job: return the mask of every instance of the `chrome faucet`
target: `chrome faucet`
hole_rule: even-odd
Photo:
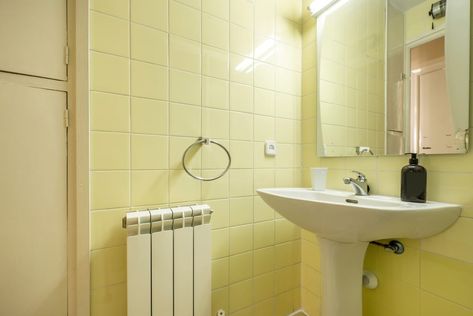
[[[356,173],[358,178],[354,179],[349,177],[345,177],[342,181],[346,184],[351,184],[352,187],[355,192],[355,195],[363,196],[367,196],[370,192],[370,188],[367,182],[367,180],[366,176],[362,173],[358,171],[353,170],[352,172]]]

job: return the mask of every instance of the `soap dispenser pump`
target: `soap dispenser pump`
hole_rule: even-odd
[[[407,202],[426,203],[426,194],[427,174],[426,169],[418,164],[418,159],[416,154],[412,153],[409,161],[409,165],[403,166],[401,173],[401,200]]]

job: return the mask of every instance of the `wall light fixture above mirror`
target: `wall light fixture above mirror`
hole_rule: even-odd
[[[470,65],[470,0],[316,0],[309,8],[317,20],[317,150],[319,156],[398,155],[411,152],[426,154],[443,154],[464,153],[468,152]]]

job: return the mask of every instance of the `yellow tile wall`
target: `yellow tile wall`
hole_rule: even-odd
[[[222,307],[230,315],[284,316],[300,307],[301,246],[299,229],[281,217],[264,204],[254,190],[262,187],[299,186],[301,182],[301,110],[302,2],[293,0],[90,0],[90,116],[91,252],[92,316],[126,315],[126,234],[121,228],[121,218],[128,210],[192,203],[207,203],[213,208],[212,293],[213,314]],[[218,181],[205,183],[194,180],[183,172],[180,161],[183,150],[200,136],[212,137],[229,148],[233,158],[232,169]],[[196,174],[207,176],[216,175],[225,165],[225,155],[214,146],[194,152],[188,163]],[[262,154],[265,139],[275,139],[278,143],[278,157],[270,158]]]
[[[421,164],[428,168],[428,199],[463,204],[463,213],[458,222],[442,234],[423,240],[404,240],[407,252],[399,257],[375,247],[369,246],[365,262],[365,268],[371,270],[378,276],[380,284],[378,290],[364,290],[364,316],[435,316],[445,315],[464,316],[473,316],[473,242],[473,185],[473,152],[465,155],[438,155],[421,158]],[[338,189],[347,189],[341,179],[355,169],[366,173],[374,194],[399,195],[400,189],[400,170],[407,161],[406,157],[371,157],[321,158],[316,155],[315,138],[315,103],[316,95],[315,84],[316,68],[315,51],[316,27],[314,18],[305,13],[303,20],[302,69],[303,73],[302,102],[302,149],[303,183],[309,187],[309,168],[315,166],[325,166],[329,168],[328,187]],[[320,281],[319,252],[317,240],[313,234],[302,231],[302,289],[301,294],[303,306],[311,316],[320,315]],[[407,20],[415,23],[414,27],[407,30],[406,34],[409,38],[430,29],[431,22],[426,15],[432,1],[425,1],[408,14]],[[473,110],[470,105],[470,123],[473,127]],[[303,8],[312,1],[303,0]]]
[[[350,156],[355,154],[355,146],[361,146],[369,147],[376,153],[384,152],[384,87],[385,19],[384,1],[360,0],[349,2],[325,17],[324,32],[331,35],[323,38],[319,49],[313,45],[308,48],[314,55],[317,48],[320,61],[318,65],[320,74],[320,112],[322,125],[318,128],[323,145],[318,147],[327,156]],[[305,76],[304,86],[316,85],[316,81]],[[365,45],[359,43],[370,43]]]

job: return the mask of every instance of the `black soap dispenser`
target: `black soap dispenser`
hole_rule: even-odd
[[[403,167],[401,173],[401,200],[407,202],[426,203],[426,192],[427,174],[426,169],[418,164],[417,154],[412,153],[409,161],[409,165]]]

